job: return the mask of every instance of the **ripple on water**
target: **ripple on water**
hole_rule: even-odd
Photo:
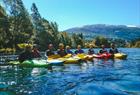
[[[140,94],[140,81],[125,81],[121,82],[119,81],[115,84],[117,84],[120,89],[120,90],[130,93],[135,93]]]
[[[53,71],[48,71],[47,69],[41,68],[33,68],[35,69],[29,68],[8,67],[1,68],[3,67],[0,67],[0,83],[3,83],[4,85],[8,85],[8,89],[4,90],[6,91],[1,91],[0,94],[7,95],[15,95],[14,93],[12,94],[11,90],[15,92],[16,92],[17,95],[140,95],[140,58],[139,51],[140,49],[123,49],[123,51],[128,52],[129,57],[125,60],[117,60],[119,59],[111,60],[99,60],[95,59],[94,62],[83,63],[82,65],[66,65],[62,67],[53,67]]]
[[[15,95],[17,94],[11,91],[0,91],[0,95]]]
[[[88,83],[86,84],[81,85],[81,87],[79,87],[77,91],[77,95],[128,95],[126,93],[112,88],[106,88],[101,85],[96,83],[91,83],[93,84],[89,83],[91,84]]]

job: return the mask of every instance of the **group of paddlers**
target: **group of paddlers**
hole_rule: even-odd
[[[49,44],[48,47],[47,51],[46,49],[45,55],[46,57],[57,54],[61,56],[62,57],[68,54],[72,54],[72,55],[76,54],[80,54],[85,53],[83,49],[82,50],[81,45],[78,45],[76,50],[74,52],[72,51],[70,46],[68,46],[64,47],[64,44],[60,43],[59,46],[59,48],[56,52],[54,49],[53,44]],[[37,58],[41,57],[40,53],[36,46],[33,46],[33,49],[31,46],[27,45],[24,51],[20,54],[18,59],[19,59],[20,62],[22,62],[26,60],[31,60],[33,58]],[[98,53],[101,54],[105,53],[109,53],[113,54],[118,53],[118,50],[115,46],[115,44],[111,44],[110,50],[108,52],[103,44],[101,47],[101,48]],[[95,52],[92,44],[89,45],[88,54],[90,55],[95,54]]]

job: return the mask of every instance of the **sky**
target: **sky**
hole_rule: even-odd
[[[41,15],[43,17],[50,21],[55,21],[57,22],[59,26],[59,30],[65,30],[69,28],[75,27],[79,27],[85,25],[98,24],[125,25],[140,25],[140,0],[23,0],[23,2],[25,6],[28,10],[30,13],[30,9],[33,2],[36,3],[36,4]]]

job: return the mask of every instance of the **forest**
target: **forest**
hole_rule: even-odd
[[[22,0],[3,0],[4,6],[0,5],[0,35],[3,35],[1,36],[0,37],[0,48],[2,49],[6,48],[20,50],[19,46],[20,46],[27,43],[32,44],[37,44],[40,50],[46,50],[48,46],[49,43],[54,44],[54,47],[57,48],[59,43],[63,43],[65,45],[69,45],[73,47],[74,47],[78,44],[82,45],[83,47],[83,39],[82,34],[73,34],[71,38],[66,32],[59,31],[58,26],[56,22],[51,22],[41,16],[35,3],[32,4],[31,9],[31,13],[28,12],[23,3]]]
[[[48,20],[42,17],[35,3],[32,4],[31,9],[31,13],[29,13],[27,9],[25,7],[22,0],[2,0],[3,5],[0,4],[0,52],[11,52],[21,51],[21,49],[26,45],[24,44],[29,44],[34,45],[34,44],[38,46],[39,50],[43,51],[47,49],[49,44],[53,44],[55,49],[57,49],[59,44],[59,43],[63,43],[64,45],[68,45],[72,47],[72,48],[76,48],[77,45],[81,45],[84,49],[84,47],[88,47],[88,44],[94,44],[95,47],[100,47],[101,44],[105,44],[108,47],[113,41],[113,40],[102,37],[97,37],[90,41],[85,40],[82,33],[76,34],[78,33],[72,33],[74,34],[70,35],[65,31],[59,31],[58,26],[59,25],[55,22],[48,21]],[[126,42],[122,40],[118,40],[114,42],[123,43],[118,47],[127,47],[125,46],[131,47],[136,46],[134,47],[139,47],[139,42],[135,42],[137,41],[127,44],[126,43]]]

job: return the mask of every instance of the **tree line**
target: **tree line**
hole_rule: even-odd
[[[76,48],[77,45],[81,45],[82,47],[86,47],[90,44],[93,44],[95,48],[96,47],[100,47],[103,43],[106,47],[110,47],[110,43],[115,42],[118,46],[119,47],[131,47],[135,46],[137,47],[140,45],[139,40],[130,42],[128,45],[125,40],[119,39],[111,39],[99,36],[95,38],[93,38],[93,40],[88,41],[84,38],[82,33],[77,34],[75,33],[74,33],[71,35],[64,31],[59,31],[58,26],[59,25],[55,22],[48,21],[48,20],[42,17],[35,3],[32,4],[31,9],[31,13],[28,12],[23,3],[22,0],[2,0],[4,6],[0,5],[0,52],[7,51],[17,51],[21,50],[19,46],[23,45],[25,43],[33,44],[37,44],[40,50],[43,51],[47,49],[49,44],[53,44],[55,49],[57,49],[59,44],[59,43],[63,43],[64,45],[68,45],[72,47],[72,48]]]
[[[31,9],[31,13],[28,12],[23,3],[22,0],[3,0],[4,7],[0,5],[0,13],[4,15],[1,15],[0,18],[0,49],[7,48],[13,48],[20,51],[19,44],[28,43],[33,44],[37,44],[40,50],[46,50],[48,46],[48,44],[54,44],[54,48],[57,48],[59,44],[60,43],[64,43],[64,45],[69,45],[73,47],[76,47],[79,43],[82,47],[83,46],[84,40],[82,34],[74,34],[71,36],[70,36],[65,32],[59,31],[58,26],[59,25],[55,22],[51,22],[41,16],[37,7],[35,3],[32,4]],[[2,12],[3,11],[5,12]],[[3,14],[4,13],[6,14]]]

